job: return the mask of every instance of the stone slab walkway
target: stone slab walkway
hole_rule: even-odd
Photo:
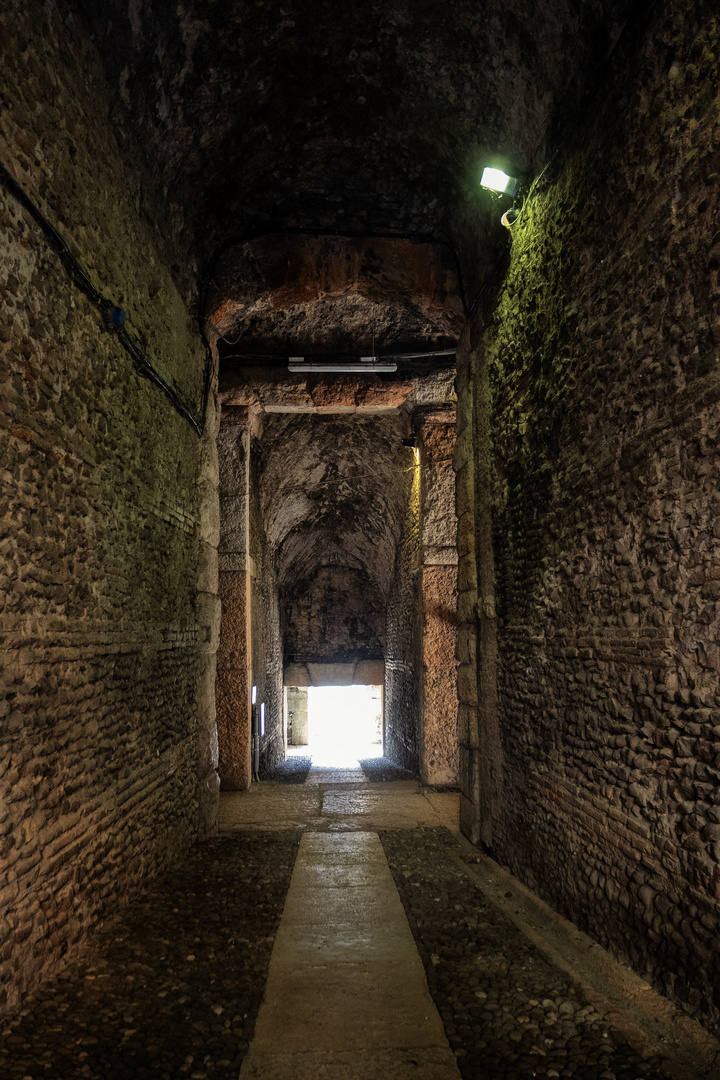
[[[306,785],[260,784],[247,793],[222,796],[221,835],[178,858],[166,877],[117,905],[84,952],[26,999],[20,1011],[0,1017],[0,1078],[18,1080],[239,1080],[280,1080],[458,1080],[522,1080],[533,1076],[564,1080],[720,1080],[720,1046],[711,1036],[525,889],[511,875],[466,842],[457,832],[457,796],[401,780],[372,783],[359,771],[319,772]]]
[[[336,1080],[459,1080],[460,1076],[436,1008],[430,997],[422,964],[377,833],[357,832],[350,835],[308,833],[303,836],[272,955],[267,986],[250,1051],[241,1071],[241,1080],[313,1080],[326,1077]]]
[[[220,798],[219,829],[270,829],[295,828],[309,830],[348,831],[385,828],[408,828],[444,826],[457,833],[458,827],[458,795],[453,792],[437,792],[423,787],[417,780],[406,780],[369,783],[360,769],[332,770],[311,769],[306,784],[299,786],[267,783],[256,785],[246,792],[226,793]]]

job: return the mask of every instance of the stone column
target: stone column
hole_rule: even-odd
[[[458,777],[457,720],[458,710],[455,649],[457,594],[457,539],[452,460],[455,441],[455,412],[444,411],[424,416],[418,435],[418,446],[421,468],[421,561],[422,657],[419,764],[422,782],[430,784],[455,785]]]
[[[458,567],[458,623],[456,644],[458,699],[458,726],[460,801],[460,826],[464,834],[474,843],[479,843],[479,788],[477,698],[477,633],[475,609],[478,594],[475,543],[474,500],[475,475],[473,451],[474,404],[473,398],[472,356],[466,334],[460,342],[457,355],[457,434],[455,452]]]
[[[198,585],[198,620],[201,636],[200,644],[202,663],[196,698],[198,707],[199,735],[197,772],[199,817],[199,834],[204,837],[214,832],[217,820],[219,786],[218,765],[218,744],[215,691],[221,608],[218,593],[218,544],[219,540],[218,465],[217,442],[220,416],[211,393],[207,411],[205,432],[203,438],[199,481],[200,493],[200,555]]]
[[[251,783],[250,741],[251,629],[252,566],[249,550],[250,438],[249,409],[243,405],[223,409],[218,440],[220,496],[219,592],[222,610],[217,666],[216,692],[220,779],[223,790],[245,790]]]
[[[308,744],[308,689],[299,687],[287,687],[287,696],[288,720],[292,733],[292,738],[287,740],[290,745],[297,746]]]
[[[459,663],[457,683],[459,704],[458,722],[461,831],[474,843],[492,848],[494,827],[501,803],[503,758],[497,711],[497,632],[495,608],[495,584],[490,497],[491,470],[490,413],[490,394],[485,359],[471,349],[470,334],[467,330],[459,345],[457,357],[457,439],[455,452],[456,502],[458,525],[458,613],[457,658]]]

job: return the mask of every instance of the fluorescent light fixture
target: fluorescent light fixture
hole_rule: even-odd
[[[518,182],[517,178],[511,177],[502,170],[492,167],[485,167],[482,174],[481,181],[481,186],[502,194],[506,194],[511,196],[515,194],[517,188]]]
[[[376,363],[367,361],[329,364],[294,362],[290,361],[288,371],[297,373],[310,372],[355,373],[373,373],[378,372],[391,373],[397,370],[397,363]]]

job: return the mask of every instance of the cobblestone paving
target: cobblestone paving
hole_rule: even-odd
[[[27,1001],[20,1013],[0,1019],[0,1076],[5,1080],[141,1080],[147,1076],[161,1080],[236,1080],[254,1025],[266,981],[269,959],[300,840],[297,831],[242,833],[218,837],[188,855],[181,866],[137,900],[94,939],[92,958],[74,964]]]
[[[575,1080],[644,1080],[665,1076],[662,1057],[645,1060],[628,1045],[625,1038],[584,1001],[567,976],[551,964],[502,913],[486,902],[480,889],[457,865],[450,853],[461,850],[446,828],[380,832],[382,843],[423,961],[430,991],[440,1014],[464,1080],[526,1080],[531,1077],[568,1078]]]

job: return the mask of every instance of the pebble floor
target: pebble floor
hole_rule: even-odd
[[[70,965],[61,977],[45,984],[42,991],[28,999],[20,1013],[0,1020],[0,1077],[4,1080],[136,1080],[151,1076],[160,1080],[236,1080],[253,1031],[267,976],[271,951],[299,844],[298,831],[243,833],[218,837],[190,854],[176,869],[96,934],[92,956]]]
[[[642,1080],[666,1075],[662,1056],[645,1060],[632,1049],[622,1035],[585,1002],[566,974],[551,964],[483,894],[452,857],[460,850],[455,838],[445,829],[380,832],[382,844],[425,968],[428,984],[464,1080],[525,1080],[530,1077],[569,1078],[576,1080]]]
[[[0,1019],[0,1077],[4,1080],[178,1080],[236,1080],[254,1029],[267,978],[270,957],[302,832],[296,825],[258,830],[233,829],[187,855],[174,871],[139,897],[96,934],[91,949],[25,1002],[21,1012]],[[461,845],[447,828],[390,828],[378,832],[425,969],[428,984],[464,1080],[518,1080],[536,1076],[580,1080],[645,1080],[667,1076],[665,1057],[644,1058],[630,1047],[621,1034],[585,1001],[570,977],[548,961],[488,899],[457,857]],[[344,822],[322,824],[321,831],[353,828]]]

